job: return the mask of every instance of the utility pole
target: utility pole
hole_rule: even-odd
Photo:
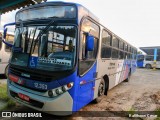
[[[154,51],[154,61],[153,66],[153,70],[156,70],[156,66],[157,56],[157,48],[155,48]]]

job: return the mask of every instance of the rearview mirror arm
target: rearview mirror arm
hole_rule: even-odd
[[[3,28],[5,29],[7,26],[11,26],[17,24],[14,22],[6,24],[5,24]]]
[[[13,45],[9,43],[8,44],[5,40],[6,36],[5,29],[6,31],[7,32],[6,28],[7,30],[7,28],[5,27],[10,26],[17,24],[14,22],[11,23],[6,24],[3,26],[4,30],[3,35],[4,33],[3,37],[2,42],[8,46],[11,47],[13,47]]]

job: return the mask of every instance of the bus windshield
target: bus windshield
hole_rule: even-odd
[[[137,61],[139,61],[139,62],[144,60],[144,55],[137,55]]]
[[[68,26],[70,25],[64,26],[50,26],[46,31],[46,26],[35,26],[19,28],[16,28],[15,33],[14,47],[12,56],[11,60],[11,64],[38,69],[50,71],[54,71],[71,70],[74,66],[75,62],[76,50],[76,27],[74,26]]]

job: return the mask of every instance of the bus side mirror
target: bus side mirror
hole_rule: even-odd
[[[2,42],[8,46],[9,47],[13,47],[13,45],[9,43],[6,41],[5,41],[7,33],[7,28],[5,27],[15,25],[15,22],[12,23],[9,23],[4,25],[3,27],[4,29],[3,33],[3,37]]]
[[[3,32],[3,38],[6,39],[7,31],[9,29],[5,28]]]
[[[90,35],[87,36],[86,45],[86,50],[89,51],[93,51],[94,49],[94,37]]]

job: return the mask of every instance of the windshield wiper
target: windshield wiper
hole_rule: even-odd
[[[31,41],[31,46],[30,53],[32,53],[32,49],[34,38],[36,33],[37,27],[36,27],[34,32],[32,42]],[[30,38],[29,39],[30,41]]]
[[[34,42],[33,52],[31,53],[34,53],[35,47],[37,43],[40,39],[39,39],[46,31],[47,33],[47,31],[54,22],[55,24],[55,20],[51,20],[51,22],[39,33],[35,41]],[[32,42],[32,44],[33,44],[33,43]]]

